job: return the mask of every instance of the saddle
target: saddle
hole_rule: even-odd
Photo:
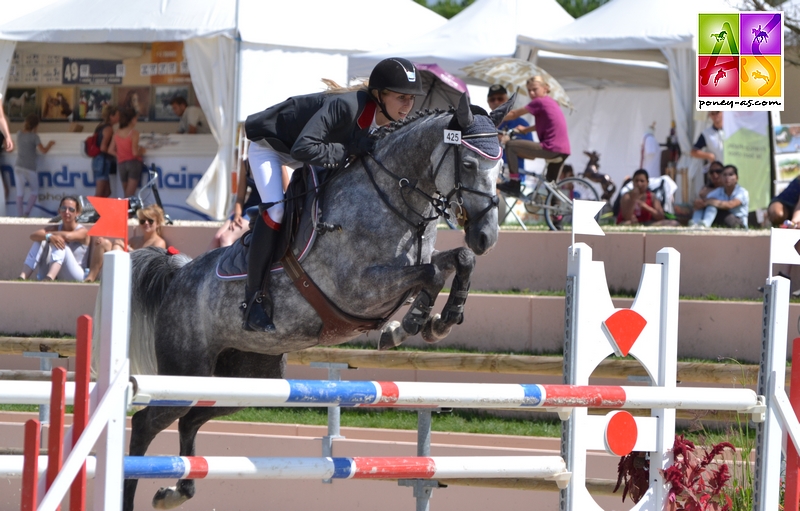
[[[309,252],[315,241],[318,233],[335,230],[336,226],[326,224],[320,219],[321,205],[320,185],[328,176],[326,170],[305,166],[298,171],[294,172],[286,193],[286,204],[280,238],[273,258],[280,261],[272,266],[271,272],[286,271],[298,291],[315,310],[323,321],[323,326],[319,334],[320,343],[324,345],[338,344],[343,340],[371,330],[380,329],[390,317],[372,319],[353,316],[341,310],[323,293],[305,272],[300,264]],[[248,250],[251,232],[247,232],[239,241],[226,248],[216,267],[216,277],[226,280],[245,279],[247,272]]]
[[[301,262],[308,253],[316,240],[317,231],[316,226],[319,221],[320,204],[317,192],[321,181],[320,170],[313,167],[304,167],[293,173],[286,195],[285,211],[279,239],[275,248],[274,258],[277,262],[271,267],[271,272],[283,271],[282,259],[290,248],[296,259]],[[246,279],[248,264],[248,253],[252,231],[248,231],[235,243],[228,247],[222,248],[225,252],[219,260],[216,269],[216,275],[219,279],[230,280]],[[250,218],[252,230],[252,223],[256,217],[257,213]]]

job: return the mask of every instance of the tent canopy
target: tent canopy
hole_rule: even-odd
[[[62,43],[146,42],[184,40],[191,38],[223,35],[234,36],[235,20],[235,0],[137,0],[133,2],[115,3],[104,0],[61,0],[43,9],[37,10],[0,26],[0,39],[19,41]]]
[[[548,32],[571,23],[574,19],[554,0],[478,0],[436,30],[403,44],[396,44],[385,50],[351,56],[349,60],[349,77],[367,76],[377,62],[391,56],[404,57],[420,62],[436,63],[448,72],[464,77],[459,68],[483,58],[498,56],[510,56],[515,53],[518,35],[523,34],[531,37]]]
[[[0,24],[0,39],[57,43],[92,43],[173,41],[222,35],[234,38],[236,34],[236,14],[238,9],[238,27],[243,42],[295,48],[311,48],[328,51],[368,51],[377,49],[397,41],[421,35],[444,24],[444,18],[411,0],[382,0],[381,8],[412,21],[403,31],[390,31],[380,23],[373,23],[374,5],[373,0],[349,0],[333,2],[326,0],[299,0],[291,2],[272,0],[138,0],[121,4],[102,0],[60,0],[47,7],[18,17],[11,22]],[[301,23],[281,22],[298,18],[297,13],[304,13]],[[48,0],[33,0],[39,4]]]
[[[727,12],[733,9],[722,0],[648,0],[613,0],[576,20],[568,26],[555,31],[537,36],[522,34],[518,37],[519,42],[541,49],[576,55],[668,62],[661,49],[668,47],[692,48],[694,35],[697,29],[697,12]]]

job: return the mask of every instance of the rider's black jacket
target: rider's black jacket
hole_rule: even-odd
[[[360,90],[346,93],[321,93],[292,97],[261,112],[248,116],[245,123],[245,130],[247,138],[252,141],[265,140],[277,151],[290,154],[296,160],[326,167],[336,166],[346,158],[348,145],[356,139],[367,135],[377,106],[367,91]]]

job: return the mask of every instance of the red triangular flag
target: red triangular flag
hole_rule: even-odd
[[[114,238],[123,238],[126,251],[128,244],[128,224],[127,226],[129,204],[128,199],[118,199],[95,197],[88,197],[89,202],[94,206],[100,217],[94,225],[89,231],[89,236],[102,236]]]

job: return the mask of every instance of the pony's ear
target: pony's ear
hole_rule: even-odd
[[[511,110],[515,102],[517,95],[516,91],[508,101],[499,107],[494,110],[489,114],[496,127],[499,127],[507,113]]]
[[[470,103],[466,92],[460,96],[459,104],[456,110],[456,118],[459,124],[463,129],[471,125],[473,121],[473,115],[470,107]]]

